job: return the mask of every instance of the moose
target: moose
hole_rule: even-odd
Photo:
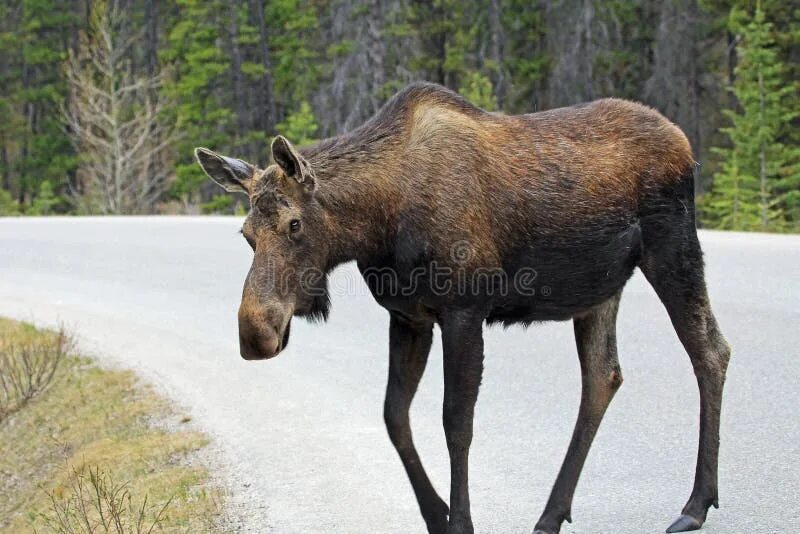
[[[622,383],[616,340],[616,317],[623,287],[637,266],[658,294],[693,365],[700,392],[699,446],[693,490],[685,507],[666,532],[694,531],[703,525],[710,505],[718,507],[718,459],[721,400],[730,351],[713,315],[706,289],[702,251],[696,234],[692,150],[684,132],[656,111],[638,103],[610,98],[570,107],[514,116],[484,111],[445,87],[417,82],[398,92],[367,122],[350,132],[298,149],[280,135],[271,144],[272,163],[264,169],[200,147],[195,156],[207,175],[227,191],[249,194],[250,209],[241,230],[255,255],[245,282],[238,317],[240,353],[247,361],[273,358],[287,346],[292,317],[325,320],[329,309],[326,275],[336,266],[354,259],[376,301],[389,312],[389,373],[384,406],[385,427],[408,475],[429,534],[473,534],[468,483],[468,455],[473,436],[473,414],[483,370],[483,323],[526,324],[572,319],[582,375],[582,392],[575,430],[546,506],[534,528],[534,534],[558,534],[564,520],[571,522],[571,502],[584,462],[607,407]],[[414,446],[408,412],[428,359],[434,322],[441,327],[444,376],[443,422],[451,469],[449,507],[435,491]],[[521,272],[531,272],[549,291],[531,291],[530,284],[516,283]],[[395,274],[397,284],[366,275],[376,269]],[[465,276],[479,283],[454,283]],[[494,273],[506,273],[506,283]]]

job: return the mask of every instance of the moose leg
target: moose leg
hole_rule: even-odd
[[[710,306],[704,278],[702,254],[692,220],[684,225],[678,224],[672,225],[671,232],[662,232],[660,242],[649,248],[640,266],[666,308],[676,331],[692,362],[700,393],[700,425],[698,454],[693,491],[680,516],[668,529],[668,533],[698,530],[704,522],[710,505],[718,507],[718,457],[721,402],[726,370],[730,356],[730,348],[720,331]]]
[[[451,469],[450,510],[449,527],[446,534],[473,534],[468,484],[468,458],[473,432],[473,416],[483,369],[483,345],[482,330],[483,316],[471,311],[447,312],[441,319],[444,365],[444,387],[443,422],[450,459]]]
[[[432,339],[432,323],[417,324],[413,325],[392,315],[390,322],[390,356],[389,373],[384,408],[384,418],[389,436],[400,457],[414,491],[429,534],[445,534],[447,527],[448,507],[434,489],[423,467],[413,442],[409,419],[409,409],[426,365]]]
[[[571,521],[571,504],[576,485],[589,450],[607,407],[622,382],[622,378],[617,356],[616,339],[616,319],[620,297],[619,293],[586,314],[574,319],[574,328],[582,374],[582,393],[578,417],[567,453],[544,511],[536,525],[534,534],[558,534],[563,520]]]

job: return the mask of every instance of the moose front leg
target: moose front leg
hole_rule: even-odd
[[[425,471],[413,442],[409,419],[409,409],[426,365],[432,340],[432,322],[412,323],[392,315],[390,322],[390,354],[389,373],[384,408],[384,418],[389,436],[403,464],[415,494],[429,534],[445,534],[447,528],[448,508],[433,487]]]
[[[474,312],[462,310],[445,314],[441,318],[440,325],[442,330],[444,365],[444,388],[443,421],[450,458],[451,468],[450,513],[447,534],[473,534],[468,485],[468,458],[473,432],[473,416],[483,369],[483,347],[482,330],[483,316]]]

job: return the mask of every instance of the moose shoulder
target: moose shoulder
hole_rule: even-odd
[[[582,403],[567,455],[535,532],[555,533],[570,516],[572,496],[588,450],[605,410],[622,380],[616,352],[615,320],[622,288],[638,265],[665,305],[696,370],[701,396],[700,446],[694,490],[670,532],[693,530],[703,525],[709,506],[716,505],[719,415],[724,377],[730,352],[712,314],[705,287],[702,256],[695,229],[691,148],[682,131],[654,110],[635,103],[614,99],[520,116],[495,115],[476,108],[451,91],[432,84],[415,84],[398,93],[368,122],[351,132],[299,150],[280,135],[272,144],[273,164],[262,170],[239,160],[198,148],[196,157],[208,175],[226,189],[249,193],[251,208],[242,231],[254,250],[254,261],[246,280],[239,315],[240,352],[247,360],[273,357],[287,345],[292,316],[325,318],[328,308],[326,274],[338,264],[355,259],[376,300],[390,312],[390,367],[384,414],[389,433],[408,474],[430,534],[473,533],[467,479],[473,412],[483,367],[483,322],[521,323],[573,319],[583,379]],[[434,322],[442,329],[445,374],[444,423],[451,463],[450,507],[434,491],[413,445],[407,412],[428,357]]]

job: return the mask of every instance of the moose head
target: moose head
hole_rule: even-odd
[[[199,164],[210,178],[229,192],[243,192],[249,195],[250,210],[240,231],[254,252],[254,259],[245,281],[238,315],[240,350],[242,357],[249,360],[273,358],[287,346],[292,316],[323,319],[327,316],[329,304],[326,275],[328,260],[324,211],[315,194],[317,185],[312,168],[286,138],[277,136],[271,146],[274,163],[263,170],[239,159],[223,156],[205,148],[196,148],[195,154]]]

